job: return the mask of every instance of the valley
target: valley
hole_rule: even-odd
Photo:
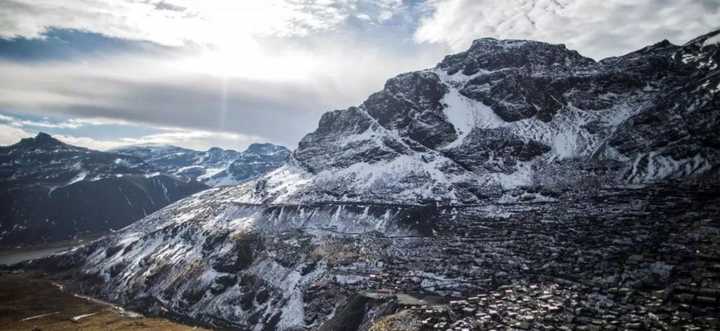
[[[29,260],[42,258],[68,250],[99,238],[102,235],[95,235],[77,239],[30,246],[7,248],[0,251],[0,265],[10,265]]]

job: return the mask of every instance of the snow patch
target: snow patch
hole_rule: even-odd
[[[476,127],[485,128],[495,128],[505,126],[508,124],[493,112],[491,108],[479,102],[470,99],[462,95],[455,89],[451,89],[444,97],[441,101],[446,105],[444,110],[449,122],[454,126],[458,135],[457,139],[444,148],[450,148],[458,146],[462,143],[465,137]]]
[[[553,138],[552,143],[552,152],[557,155],[561,159],[565,159],[572,158],[578,156],[578,138],[577,133],[570,130],[560,132]]]
[[[64,185],[64,186],[68,186],[78,182],[82,181],[86,178],[88,174],[86,171],[83,171],[77,174],[77,175]]]

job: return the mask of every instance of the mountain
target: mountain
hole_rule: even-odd
[[[609,181],[639,183],[700,174],[718,168],[718,85],[716,45],[703,45],[706,36],[682,46],[675,46],[666,41],[623,56],[596,62],[560,45],[528,41],[484,39],[476,40],[468,51],[446,57],[436,68],[400,75],[389,80],[382,91],[372,95],[360,106],[324,114],[317,130],[304,138],[293,155],[298,169],[288,170],[313,175],[303,192],[312,194],[313,199],[348,200],[399,200],[415,202],[427,199],[466,203],[495,192],[490,188],[504,189],[540,184],[555,172],[565,175],[569,172],[558,168],[609,168]]]
[[[717,329],[717,304],[720,300],[719,269],[720,211],[720,184],[718,180],[720,61],[718,31],[678,46],[665,41],[622,56],[595,61],[562,46],[532,41],[479,39],[465,52],[446,57],[434,68],[395,76],[359,106],[324,113],[317,129],[303,138],[285,166],[241,185],[210,189],[169,206],[120,231],[69,253],[21,266],[52,271],[72,290],[95,296],[132,308],[214,326],[244,330],[347,330],[602,329]]]
[[[111,150],[111,152],[119,154],[133,156],[143,160],[166,174],[170,174],[186,180],[196,180],[211,186],[219,186],[234,185],[262,175],[283,165],[291,152],[287,148],[269,143],[261,144],[256,143],[250,145],[245,151],[239,152],[232,150],[226,150],[215,147],[203,152],[167,145],[148,145],[130,146]]]
[[[137,158],[118,154],[101,152],[65,144],[45,133],[39,133],[36,137],[23,139],[15,145],[0,147],[0,242],[3,246],[31,244],[70,239],[81,235],[101,233],[121,228],[177,200],[206,188],[203,184],[195,182],[184,182],[169,176],[159,174],[158,170]]]

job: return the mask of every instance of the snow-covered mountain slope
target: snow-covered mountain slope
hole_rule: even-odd
[[[203,189],[205,185],[195,182],[184,182],[169,176],[160,174],[157,169],[132,156],[101,152],[65,144],[41,132],[35,138],[27,138],[14,145],[0,147],[0,244],[5,245],[27,244],[69,239],[79,235],[106,232],[112,229],[118,229],[159,209],[172,202]]]
[[[647,103],[637,114],[620,125],[607,140],[606,144],[600,152],[602,156],[622,160],[628,165],[624,175],[625,179],[632,182],[644,182],[666,178],[674,178],[718,171],[720,158],[720,55],[718,51],[720,45],[711,41],[720,34],[718,31],[695,39],[671,53],[671,67],[675,75],[665,78],[668,82],[652,101]],[[632,54],[635,62],[651,62],[645,58],[652,49],[645,49]]]
[[[713,275],[720,252],[713,243],[720,238],[720,224],[714,221],[720,199],[717,183],[703,188],[679,185],[651,186],[644,188],[605,188],[589,196],[568,192],[552,202],[499,204],[490,201],[478,206],[420,206],[349,203],[263,206],[239,203],[233,198],[242,195],[242,186],[209,189],[175,203],[118,232],[63,255],[33,262],[23,267],[39,267],[63,278],[66,290],[95,296],[133,309],[224,329],[249,330],[342,330],[341,325],[364,331],[397,329],[381,328],[383,320],[403,311],[416,312],[398,325],[415,325],[410,330],[423,331],[434,325],[446,326],[464,320],[456,326],[491,325],[501,327],[516,324],[518,314],[537,329],[623,323],[624,329],[669,325],[713,329],[716,313],[713,303],[720,288],[714,281],[698,285],[692,275]],[[661,312],[680,308],[696,312],[681,319]],[[711,298],[700,301],[682,294],[689,291]],[[653,297],[659,290],[666,297]],[[494,314],[503,318],[486,318]]]
[[[203,152],[167,145],[141,145],[124,147],[112,150],[112,152],[136,157],[155,167],[164,173],[173,175],[186,180],[196,180],[211,186],[219,186],[234,185],[255,178],[279,167],[285,163],[290,152],[287,148],[269,143],[261,144],[252,144],[243,152],[213,148]]]
[[[483,39],[476,40],[468,51],[446,57],[436,68],[403,74],[388,80],[383,90],[371,95],[362,105],[323,114],[317,129],[303,138],[294,152],[289,165],[256,181],[256,186],[246,198],[247,202],[369,201],[468,203],[519,186],[548,186],[558,171],[570,174],[577,171],[609,183],[647,183],[672,178],[698,175],[717,168],[718,162],[718,44],[705,42],[717,34],[711,33],[680,47],[664,41],[629,54],[596,62],[560,45],[530,41]],[[562,181],[583,183],[585,176],[568,176]]]
[[[66,255],[37,263],[53,270],[70,270],[75,289],[139,309],[244,330],[334,330],[339,325],[361,325],[357,330],[385,330],[371,325],[401,307],[424,307],[414,313],[434,314],[418,296],[441,295],[445,300],[498,291],[472,303],[488,303],[491,308],[466,312],[444,311],[442,329],[464,314],[480,323],[504,322],[507,329],[524,313],[536,320],[554,316],[544,329],[588,326],[596,320],[643,315],[643,320],[673,323],[671,314],[649,312],[647,281],[672,293],[665,281],[696,283],[685,269],[671,280],[668,268],[694,268],[683,263],[696,252],[718,256],[697,228],[715,236],[717,185],[683,188],[654,181],[717,173],[718,129],[718,45],[706,41],[717,34],[709,34],[680,47],[663,42],[626,55],[597,62],[559,45],[528,41],[480,39],[466,52],[446,57],[436,68],[395,76],[360,106],[324,113],[316,130],[303,138],[286,165],[241,185],[206,190],[163,209],[123,230]],[[502,298],[514,298],[499,314],[488,312]],[[544,294],[536,298],[514,299],[533,291]],[[678,308],[673,298],[660,311]],[[544,301],[556,289],[561,299]],[[540,303],[525,311],[517,307],[527,303]],[[417,317],[407,323],[421,325],[425,319]],[[646,187],[625,184],[648,183]]]
[[[88,254],[84,271],[91,281],[105,284],[93,295],[158,313],[167,312],[213,325],[250,329],[257,324],[272,324],[283,330],[302,327],[305,323],[303,290],[317,281],[327,281],[326,262],[321,258],[334,252],[312,251],[315,245],[312,236],[302,234],[299,229],[314,229],[319,233],[334,231],[346,233],[364,233],[370,231],[399,235],[411,233],[409,227],[390,220],[407,213],[412,207],[402,206],[342,205],[289,206],[269,208],[238,203],[231,198],[237,195],[239,187],[222,187],[203,191],[124,229],[121,236],[112,236],[85,249]],[[266,236],[282,234],[274,240]],[[323,303],[332,307],[332,301]]]

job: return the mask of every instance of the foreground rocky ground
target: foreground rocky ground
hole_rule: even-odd
[[[247,206],[228,207],[228,201],[214,205],[203,200],[202,215],[185,222],[162,223],[182,216],[173,209],[119,235],[98,241],[71,255],[27,265],[55,271],[54,275],[72,289],[147,312],[211,326],[244,330],[481,330],[504,329],[531,330],[707,330],[720,327],[720,186],[713,184],[668,184],[644,187],[604,188],[586,192],[552,192],[529,189],[508,192],[501,201],[470,206],[398,206],[327,205],[310,207],[280,206],[261,208],[248,217]],[[383,211],[392,222],[375,230],[355,231],[348,227]],[[239,220],[254,219],[256,226],[237,232],[223,232],[224,221],[237,231]],[[189,202],[188,208],[199,210]]]
[[[30,330],[34,331],[49,330],[163,330],[173,331],[202,330],[198,328],[177,324],[167,320],[155,318],[148,318],[132,313],[124,311],[110,305],[77,296],[63,291],[55,284],[48,280],[46,276],[38,273],[0,273],[0,330]]]
[[[474,208],[445,219],[435,227],[433,238],[379,238],[371,240],[374,244],[397,246],[397,250],[384,250],[382,268],[364,268],[371,276],[357,287],[380,289],[385,293],[441,294],[450,301],[439,305],[426,304],[400,305],[396,312],[375,322],[372,330],[484,330],[488,329],[579,330],[653,329],[662,330],[707,330],[720,328],[720,209],[718,202],[720,191],[716,186],[675,187],[661,186],[648,189],[617,189],[601,191],[588,199],[536,204],[508,204],[497,208],[514,216],[504,219],[490,219]],[[337,268],[357,275],[357,262]],[[339,240],[338,249],[346,246]]]

